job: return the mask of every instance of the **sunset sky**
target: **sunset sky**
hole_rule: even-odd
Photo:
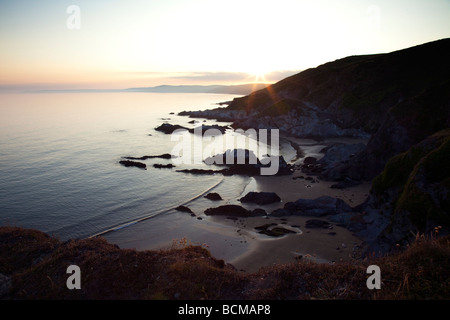
[[[33,1],[0,1],[0,89],[7,90],[27,89],[106,88],[114,89],[165,84],[225,84],[264,81],[272,82],[307,68],[350,55],[388,52],[443,38],[450,38],[450,0],[398,0],[394,1],[336,0],[303,1],[299,0],[256,1],[250,0],[165,0],[161,0]],[[80,10],[79,18],[67,8],[75,4]]]

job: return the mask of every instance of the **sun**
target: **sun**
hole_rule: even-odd
[[[255,71],[249,72],[250,77],[252,78],[254,83],[263,83],[267,82],[266,79],[266,75],[267,73],[268,72],[260,70],[262,71]]]

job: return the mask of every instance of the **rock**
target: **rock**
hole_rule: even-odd
[[[315,219],[311,219],[306,221],[305,226],[307,228],[325,228],[327,229],[331,227],[332,225],[328,222],[324,220]]]
[[[164,164],[153,164],[154,169],[155,168],[160,168],[158,169],[165,168],[172,168],[176,166],[172,164],[162,165]]]
[[[278,202],[282,201],[281,200],[281,199],[276,193],[272,192],[248,192],[245,196],[239,199],[240,202],[245,203],[255,203],[259,205],[263,205]]]
[[[208,199],[213,201],[217,201],[222,200],[222,197],[217,193],[212,192],[214,193],[209,193],[205,196],[204,197]]]
[[[176,208],[175,209],[175,210],[183,212],[192,213],[193,213],[191,209],[185,206],[181,205]]]
[[[210,208],[206,209],[204,213],[207,215],[231,216],[234,217],[246,217],[259,216],[266,215],[265,211],[261,209],[256,209],[252,211],[246,209],[241,206],[237,205],[224,205],[214,208]]]
[[[363,206],[358,207],[366,224],[358,224],[363,227],[357,235],[362,237],[368,244],[367,253],[384,254],[396,249],[397,245],[406,246],[415,239],[416,234],[431,235],[437,226],[442,228],[438,236],[444,236],[450,234],[450,213],[449,190],[450,172],[448,162],[450,151],[450,128],[438,132],[428,137],[408,150],[391,158],[386,165],[382,173],[373,180],[371,194]]]
[[[209,175],[218,174],[222,174],[224,170],[220,170],[204,169],[185,169],[181,170],[177,170],[177,172],[187,173],[194,174],[202,174]]]
[[[167,123],[163,123],[163,124],[156,128],[154,129],[157,131],[163,132],[163,133],[167,134],[171,134],[176,130],[180,130],[178,129],[185,130],[189,130],[188,128],[178,125],[174,125]]]
[[[136,167],[144,169],[146,169],[146,164],[139,162],[127,160],[121,160],[123,161],[119,161],[119,163],[126,167]]]
[[[318,217],[328,215],[332,215],[339,214],[345,212],[351,212],[352,208],[341,199],[335,198],[328,196],[324,196],[314,199],[299,199],[294,202],[290,202],[286,203],[282,209],[278,209],[272,212],[272,216],[296,215],[309,216],[314,216]]]
[[[165,153],[167,154],[155,155],[148,155],[140,157],[123,157],[124,159],[133,160],[145,160],[155,158],[170,159],[175,156],[170,155],[172,154]]]
[[[206,133],[206,135],[216,135],[217,131],[221,134],[224,134],[227,129],[231,129],[230,128],[229,126],[223,126],[217,125],[213,124],[215,125],[201,125],[193,129],[189,129],[188,131],[195,134],[197,133],[202,135]]]
[[[269,223],[271,224],[266,224],[259,226],[255,227],[256,230],[265,230],[269,228],[278,225],[275,223]]]
[[[317,162],[317,158],[309,156],[305,158],[303,162],[303,164],[315,164]]]
[[[321,159],[317,161],[317,165],[320,165],[321,169],[320,175],[327,180],[340,180],[344,179],[349,176],[352,177],[357,177],[358,175],[348,171],[352,169],[348,165],[349,161],[356,155],[364,151],[366,147],[366,145],[362,143],[357,144],[338,144],[328,148],[325,154]],[[340,168],[346,168],[346,171]]]
[[[296,233],[295,231],[288,229],[280,227],[276,227],[275,228],[276,224],[268,224],[261,226],[254,228],[261,231],[258,232],[258,233],[267,235],[273,237],[280,237],[285,235],[288,234]]]
[[[278,162],[278,170],[273,174],[278,175],[290,175],[293,171],[292,166],[287,163],[282,156],[273,157],[271,158],[271,162],[263,164],[256,156],[253,152],[247,149],[230,149],[222,154],[218,154],[207,158],[203,161],[207,164],[214,164],[220,166],[228,166],[228,170],[221,172],[225,175],[229,175],[238,174],[252,176],[257,176],[262,174],[262,168],[275,168],[272,161]]]
[[[265,210],[260,208],[255,208],[257,209],[252,210],[252,214],[255,216],[266,216],[267,214]]]

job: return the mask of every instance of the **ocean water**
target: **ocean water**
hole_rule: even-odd
[[[171,140],[171,136],[155,131],[154,128],[165,122],[193,127],[188,117],[181,117],[176,114],[184,110],[197,110],[217,107],[216,103],[231,100],[236,96],[212,94],[119,93],[41,93],[37,94],[0,94],[0,225],[34,228],[46,232],[63,240],[74,238],[83,238],[107,231],[126,227],[142,219],[167,215],[175,207],[189,202],[212,188],[220,191],[223,197],[233,199],[239,196],[252,178],[236,176],[224,178],[220,175],[195,175],[176,172],[177,169],[207,166],[202,164],[182,164],[173,169],[156,169],[151,166],[155,163],[168,164],[172,160],[158,159],[146,159],[147,170],[124,167],[118,163],[125,156],[140,157],[146,155],[157,155],[171,152],[178,142]],[[159,232],[164,232],[159,224]],[[215,121],[206,121],[209,125]]]

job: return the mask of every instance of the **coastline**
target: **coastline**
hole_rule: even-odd
[[[130,248],[140,250],[152,250],[167,249],[188,244],[199,245],[208,249],[215,258],[222,259],[240,271],[251,272],[276,264],[282,264],[294,262],[300,259],[326,263],[353,260],[363,241],[353,235],[350,231],[340,226],[332,225],[331,229],[305,229],[305,222],[315,217],[301,216],[271,217],[270,213],[275,209],[282,208],[285,203],[295,201],[300,198],[307,199],[314,199],[324,195],[342,199],[352,207],[362,203],[366,198],[372,184],[368,182],[357,186],[341,189],[333,189],[329,187],[336,182],[321,181],[315,177],[313,181],[298,177],[306,175],[297,167],[292,175],[280,176],[258,176],[250,178],[246,185],[242,185],[242,194],[236,198],[229,198],[216,202],[207,200],[201,197],[186,204],[195,212],[196,218],[186,213],[174,211],[156,219],[150,219],[126,228],[104,235],[105,239],[124,248]],[[250,210],[260,208],[266,210],[267,216],[232,219],[216,216],[206,216],[203,210],[225,204],[238,204]],[[249,191],[264,192],[275,192],[282,200],[278,203],[260,206],[249,204],[242,204],[237,200]],[[301,147],[305,157],[309,156],[322,157],[320,150],[327,146],[325,141],[320,142],[310,139],[297,139],[289,137],[282,137]],[[254,228],[268,223],[272,223],[284,228],[294,228],[296,233],[275,238],[260,233]],[[150,234],[149,230],[161,230],[160,234]],[[295,159],[295,164],[302,163],[301,159]],[[327,220],[323,216],[320,220]],[[209,191],[214,192],[215,187]]]

